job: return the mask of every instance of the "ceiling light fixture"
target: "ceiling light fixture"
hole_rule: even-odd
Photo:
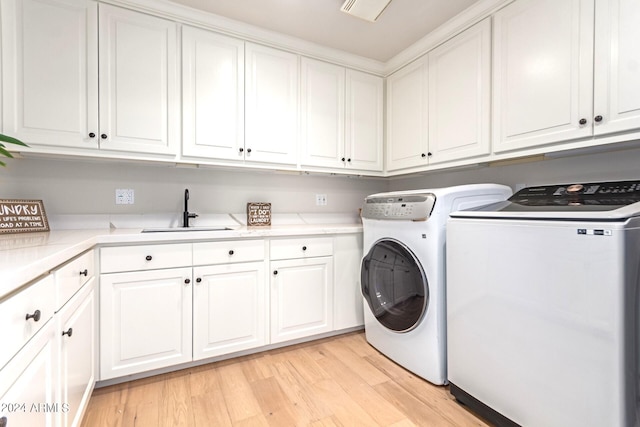
[[[375,22],[379,17],[391,1],[392,0],[346,0],[340,10],[343,12],[370,22]]]

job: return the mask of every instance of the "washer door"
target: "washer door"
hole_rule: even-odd
[[[409,248],[400,242],[392,239],[382,239],[375,243],[369,252],[363,259],[361,267],[361,287],[362,293],[373,314],[382,325],[391,330],[399,332],[407,332],[416,327],[426,312],[429,294],[428,283],[421,264]]]

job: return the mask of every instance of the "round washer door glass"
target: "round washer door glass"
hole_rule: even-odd
[[[428,301],[428,283],[422,266],[410,249],[398,241],[389,239],[384,239],[375,243],[369,252],[363,259],[361,267],[361,287],[362,293],[373,314],[382,325],[391,330],[401,332],[406,332],[416,327],[426,312]]]

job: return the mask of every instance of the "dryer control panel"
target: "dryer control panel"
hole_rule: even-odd
[[[613,209],[640,201],[640,181],[617,181],[615,182],[581,183],[533,187],[522,189],[508,200],[521,206],[597,206],[604,207],[609,206]]]
[[[366,198],[362,211],[362,217],[370,219],[395,220],[404,220],[423,221],[428,219],[432,212],[436,199],[435,195],[430,193],[421,194],[387,197],[371,196]]]

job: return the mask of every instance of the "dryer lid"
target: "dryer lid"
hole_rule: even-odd
[[[427,220],[431,214],[437,197],[432,193],[418,193],[416,194],[376,195],[369,196],[365,198],[365,203],[362,210],[362,217],[370,219],[393,220],[408,220],[419,221]]]

